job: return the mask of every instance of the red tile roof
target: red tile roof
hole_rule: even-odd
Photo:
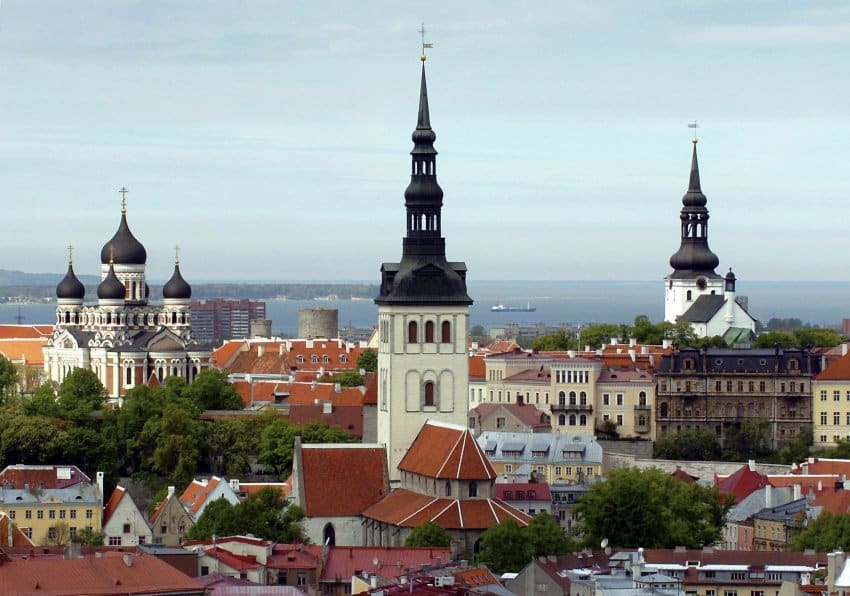
[[[237,354],[246,343],[242,340],[236,340],[232,341],[227,341],[220,347],[214,350],[212,356],[212,365],[220,369],[228,367]]]
[[[15,464],[7,466],[0,473],[0,485],[9,482],[12,488],[23,489],[27,483],[30,487],[37,488],[41,486],[51,489],[60,489],[70,487],[82,482],[91,483],[91,479],[76,466]]]
[[[24,363],[29,366],[43,366],[44,362],[44,358],[42,348],[47,345],[47,338],[39,338],[35,339],[0,339],[0,353],[7,359],[13,362],[20,363]]]
[[[53,327],[50,325],[22,325],[0,324],[0,339],[47,339],[51,337],[53,332]]]
[[[314,545],[288,544],[275,544],[272,553],[267,559],[266,566],[275,569],[293,569],[320,568],[322,561],[323,547]]]
[[[389,492],[386,450],[382,447],[339,444],[304,444],[301,448],[302,475],[305,499],[304,510],[308,516],[356,516]]]
[[[377,381],[378,377],[376,373],[370,372],[365,377],[364,381],[366,388],[363,398],[363,405],[377,405],[378,401],[378,383]]]
[[[193,479],[181,495],[180,500],[193,517],[203,506],[209,496],[222,480],[220,477],[214,476],[205,482]]]
[[[739,502],[753,492],[769,484],[767,476],[750,469],[749,465],[745,465],[731,475],[725,477],[715,476],[715,485],[721,494],[732,494],[735,498],[735,503]]]
[[[684,471],[679,467],[677,468],[671,475],[675,478],[679,480],[688,484],[695,483],[699,478],[692,476]]]
[[[823,511],[828,511],[834,514],[845,514],[850,512],[850,490],[834,490],[830,489],[820,491],[816,496],[812,504],[815,506],[823,507]]]
[[[7,548],[30,548],[34,546],[33,542],[25,535],[21,529],[10,520],[5,512],[0,512],[0,547]]]
[[[304,424],[312,422],[324,423],[330,426],[338,428],[345,432],[353,439],[358,441],[363,439],[363,406],[340,406],[334,405],[329,413],[325,413],[325,408],[324,404],[310,405],[292,405],[289,409],[288,420],[294,424]]]
[[[125,489],[122,486],[118,485],[113,491],[104,509],[102,525],[106,525],[109,520],[117,508],[120,502],[126,493]]]
[[[235,349],[227,343],[215,352],[216,366],[230,373],[275,374],[284,375],[296,370],[317,371],[321,369],[328,371],[353,370],[357,369],[357,360],[363,349],[338,339],[327,340],[247,341]]]
[[[551,428],[551,423],[546,413],[531,404],[501,403],[481,403],[472,410],[479,419],[483,420],[501,408],[515,417],[525,425],[531,429],[540,428]]]
[[[244,493],[246,497],[256,493],[266,488],[274,488],[280,491],[284,497],[290,494],[291,490],[291,481],[284,482],[254,483],[246,483],[240,482],[239,487],[239,493]]]
[[[233,569],[241,571],[260,568],[262,565],[258,563],[254,555],[243,555],[235,554],[227,550],[217,547],[213,547],[204,550],[204,554],[217,560],[221,563]]]
[[[337,582],[342,581],[349,582],[352,576],[359,573],[378,575],[387,578],[401,577],[413,569],[418,570],[424,565],[434,566],[448,563],[451,554],[449,548],[423,547],[417,548],[357,547],[330,547],[319,581]]]
[[[429,420],[422,427],[405,455],[398,466],[399,470],[439,479],[475,480],[492,479],[496,478],[496,473],[468,429],[462,427]]]
[[[850,479],[850,460],[844,459],[811,458],[792,468],[792,473],[804,475],[829,474],[843,474],[846,478]]]
[[[530,501],[542,501],[551,502],[551,491],[549,485],[544,483],[496,483],[494,489],[494,497],[508,502],[513,500]],[[532,492],[534,497],[529,497]]]
[[[406,489],[398,489],[362,513],[364,517],[385,523],[405,527],[417,527],[429,521],[451,530],[483,530],[507,520],[512,520],[522,527],[531,522],[531,517],[500,500],[479,498],[462,499],[440,498],[422,494]]]
[[[475,355],[469,357],[469,369],[468,374],[470,380],[484,380],[486,375],[486,370],[485,359],[483,355]]]
[[[494,576],[487,568],[481,567],[476,567],[465,570],[456,572],[454,576],[457,583],[466,587],[473,588],[490,585],[497,585],[501,586],[499,579]]]
[[[827,368],[815,376],[815,380],[820,381],[850,381],[850,353],[829,362]]]
[[[164,594],[173,593],[204,594],[204,586],[155,556],[106,553],[103,557],[89,557],[77,559],[63,559],[31,557],[27,559],[14,559],[0,565],[0,594],[36,594],[48,596],[75,595]]]

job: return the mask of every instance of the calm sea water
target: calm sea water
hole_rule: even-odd
[[[546,324],[599,322],[631,323],[636,315],[643,314],[658,322],[663,316],[663,281],[623,281],[469,282],[469,291],[475,302],[470,310],[471,324],[488,328],[509,323],[531,324],[541,322]],[[850,282],[738,282],[739,293],[748,295],[751,312],[765,322],[772,317],[796,317],[815,325],[838,325],[843,317],[850,317]],[[366,328],[374,326],[377,318],[377,306],[370,300],[312,301],[267,301],[267,316],[272,319],[274,333],[296,333],[299,309],[319,307],[339,309],[339,324]],[[0,323],[15,323],[19,310],[26,324],[52,324],[55,316],[55,306],[51,304],[1,304],[0,309]],[[500,303],[511,306],[524,306],[530,303],[537,312],[492,313],[489,307]]]

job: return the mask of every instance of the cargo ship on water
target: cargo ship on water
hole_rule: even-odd
[[[491,312],[535,312],[537,307],[531,306],[529,302],[526,306],[509,306],[502,304],[498,304],[491,306]]]

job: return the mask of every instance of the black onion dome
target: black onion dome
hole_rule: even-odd
[[[115,300],[124,299],[125,295],[125,287],[117,277],[114,270],[114,267],[110,264],[109,272],[104,280],[99,285],[97,290],[98,298]]]
[[[72,264],[69,263],[68,269],[66,275],[56,287],[56,294],[58,299],[69,299],[82,300],[85,295],[85,287],[79,280],[74,273]]]
[[[185,280],[180,273],[179,264],[175,264],[173,275],[170,279],[163,287],[163,297],[166,299],[187,299],[191,298],[191,287]]]
[[[103,247],[101,253],[101,260],[102,264],[107,264],[111,262],[118,264],[145,264],[147,255],[144,247],[134,236],[130,230],[127,223],[126,214],[122,213],[120,224],[118,229],[114,235]]]

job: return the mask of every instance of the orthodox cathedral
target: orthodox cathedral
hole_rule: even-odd
[[[714,272],[720,261],[708,246],[708,225],[709,215],[706,198],[701,189],[697,155],[697,141],[694,137],[689,187],[682,199],[683,206],[680,214],[681,232],[681,243],[677,252],[672,255],[669,262],[674,271],[665,277],[665,320],[671,322],[688,321],[698,337],[722,336],[730,346],[748,342],[755,329],[755,320],[747,310],[745,300],[735,296],[736,277],[730,268],[724,278]]]
[[[111,402],[119,402],[128,389],[148,382],[152,377],[161,383],[169,376],[179,376],[191,382],[199,372],[210,367],[211,351],[198,346],[191,333],[190,285],[182,277],[177,258],[171,279],[163,286],[163,304],[149,304],[150,289],[145,278],[147,254],[145,248],[133,235],[127,223],[126,204],[122,201],[121,217],[117,232],[101,249],[101,281],[97,289],[97,302],[85,304],[85,287],[76,276],[70,256],[67,273],[56,289],[57,301],[56,320],[52,335],[44,349],[45,373],[50,380],[61,383],[74,368],[88,368],[96,374],[106,389]]]

